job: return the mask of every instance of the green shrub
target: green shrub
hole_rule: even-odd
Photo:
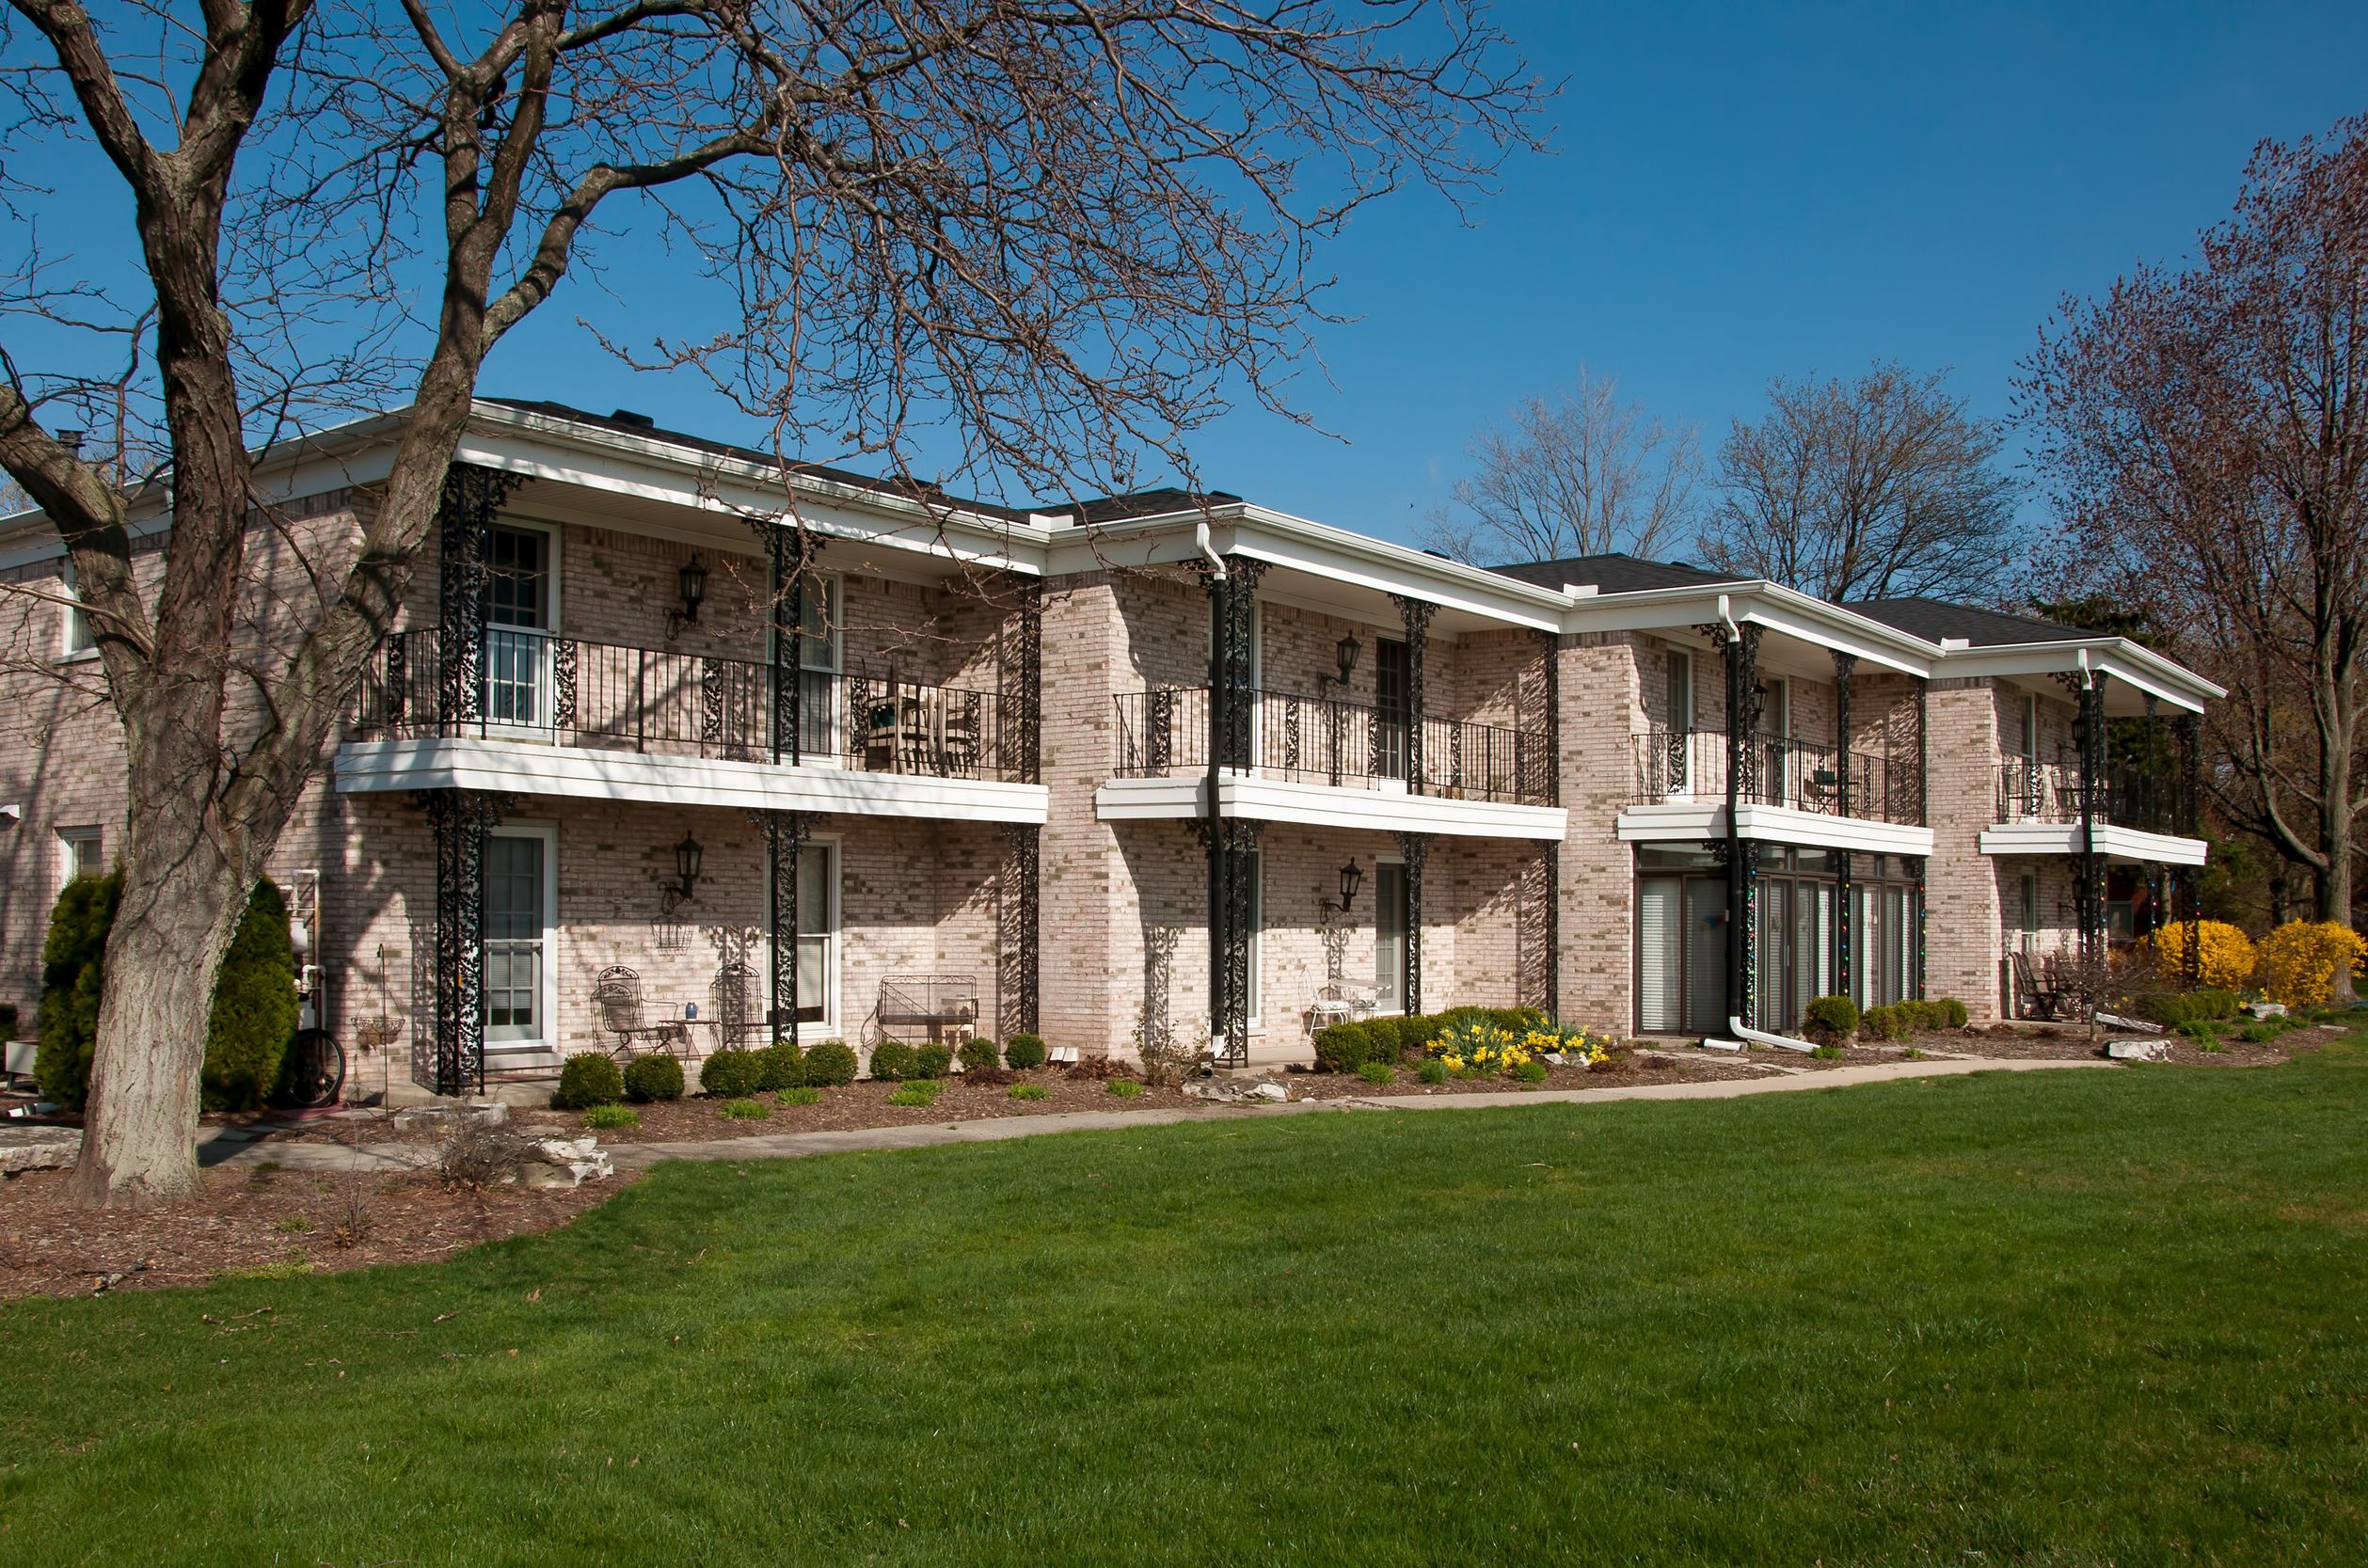
[[[1969,1008],[1963,1001],[1953,998],[1941,998],[1935,1005],[1943,1011],[1941,1028],[1962,1030],[1968,1025],[1970,1015]]]
[[[787,1090],[804,1084],[804,1056],[794,1041],[781,1040],[755,1053],[759,1062],[758,1090]]]
[[[889,1098],[888,1104],[908,1107],[925,1107],[933,1103],[943,1092],[945,1085],[940,1079],[917,1078],[902,1084]]]
[[[931,1043],[918,1046],[914,1053],[916,1076],[923,1079],[943,1080],[949,1074],[954,1058],[953,1051],[944,1044]]]
[[[1842,1054],[1840,1047],[1830,1044],[1821,1044],[1815,1047],[1810,1053],[1815,1058],[1827,1060],[1839,1059]]]
[[[1449,1070],[1443,1060],[1434,1057],[1422,1061],[1418,1069],[1418,1076],[1421,1082],[1426,1085],[1443,1085],[1449,1081]]]
[[[635,1056],[623,1071],[624,1098],[635,1103],[679,1100],[684,1093],[685,1080],[681,1063],[671,1055],[654,1053]]]
[[[19,1009],[15,1002],[0,1003],[0,1040],[12,1040],[16,1038],[20,1022]]]
[[[1869,1008],[1862,1014],[1858,1031],[1862,1037],[1885,1041],[1894,1041],[1905,1038],[1914,1032],[1915,1021],[1907,1007],[1899,1004]]]
[[[1335,1023],[1316,1032],[1313,1048],[1317,1066],[1321,1070],[1351,1073],[1371,1063],[1394,1061],[1400,1053],[1398,1020],[1375,1020]]]
[[[971,1072],[995,1069],[1001,1065],[999,1053],[993,1042],[983,1038],[974,1038],[962,1042],[957,1056],[964,1071]]]
[[[819,1103],[823,1098],[820,1089],[812,1086],[801,1085],[781,1090],[777,1098],[780,1103],[787,1105],[796,1105],[808,1106]]]
[[[1423,1054],[1447,1026],[1445,1020],[1436,1015],[1409,1015],[1384,1022],[1395,1023],[1400,1057]]]
[[[199,1086],[200,1103],[208,1109],[255,1109],[276,1088],[299,1014],[285,902],[267,878],[255,884],[215,979]],[[43,987],[37,1027],[36,1079],[43,1096],[70,1108],[80,1109],[87,1095],[104,968],[104,951],[121,893],[121,873],[76,879],[60,892],[42,951]]]
[[[1003,1055],[1006,1066],[1017,1070],[1026,1070],[1043,1066],[1048,1058],[1047,1047],[1041,1037],[1031,1033],[1019,1033],[1011,1036],[1004,1044]]]
[[[709,1097],[740,1101],[762,1087],[763,1063],[755,1052],[727,1047],[714,1052],[701,1065],[700,1080],[702,1092]]]
[[[2218,1044],[2220,1032],[2217,1024],[2211,1020],[2197,1019],[2191,1020],[2177,1026],[2177,1033],[2202,1045],[2213,1046]]]
[[[1010,1086],[1008,1092],[1009,1098],[1024,1101],[1041,1101],[1049,1098],[1049,1090],[1043,1085],[1031,1083],[1022,1083]]]
[[[1814,998],[1804,1010],[1803,1021],[1804,1030],[1813,1038],[1833,1042],[1847,1039],[1856,1033],[1860,1025],[1860,1010],[1852,998],[1845,994],[1831,994]]]
[[[1110,1079],[1106,1085],[1106,1091],[1114,1097],[1129,1099],[1140,1097],[1144,1086],[1135,1079]]]
[[[588,1128],[602,1129],[620,1129],[639,1126],[641,1119],[640,1113],[629,1106],[613,1103],[592,1106],[585,1114],[584,1123]]]
[[[285,902],[269,879],[258,879],[216,975],[201,1081],[201,1103],[210,1110],[244,1110],[258,1108],[280,1086],[282,1067],[299,1018],[295,965]]]
[[[772,1115],[771,1108],[758,1101],[743,1098],[726,1100],[719,1108],[721,1116],[733,1119],[767,1119]]]
[[[2251,1024],[2240,1029],[2239,1038],[2247,1043],[2265,1043],[2274,1039],[2284,1031],[2273,1026],[2277,1021],[2271,1020]]]
[[[585,1109],[616,1104],[624,1096],[623,1071],[612,1057],[596,1051],[572,1054],[564,1064],[551,1103],[559,1109]]]
[[[1358,1068],[1358,1074],[1366,1083],[1376,1085],[1386,1085],[1393,1083],[1396,1076],[1396,1069],[1388,1063],[1379,1061],[1367,1061]]]
[[[1544,1062],[1533,1060],[1518,1064],[1512,1069],[1511,1076],[1518,1081],[1532,1083],[1545,1082],[1549,1076],[1549,1068]]]
[[[874,1047],[870,1059],[868,1074],[875,1081],[898,1082],[917,1076],[915,1052],[910,1044],[887,1038]]]
[[[840,1040],[826,1040],[805,1052],[803,1059],[803,1080],[805,1085],[817,1086],[839,1086],[850,1084],[856,1079],[857,1058],[854,1051]]]

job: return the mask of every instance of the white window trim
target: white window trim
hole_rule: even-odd
[[[58,650],[56,657],[58,662],[81,661],[98,658],[99,655],[86,611],[82,608],[72,562],[69,559],[61,562],[59,591],[62,597],[69,602],[61,607]]]
[[[537,519],[505,515],[495,519],[488,525],[488,536],[495,531],[541,533],[547,537],[546,563],[547,586],[546,624],[540,630],[551,637],[561,636],[564,627],[563,561],[564,530],[559,524]]]
[[[538,1006],[543,1034],[537,1038],[485,1042],[485,1056],[518,1054],[560,1054],[562,1044],[557,1010],[558,942],[557,895],[558,824],[553,820],[517,819],[505,821],[487,831],[487,837],[539,838],[544,844],[542,888],[543,918],[542,957]],[[484,960],[481,942],[480,963]]]
[[[845,945],[843,835],[820,832],[807,838],[800,856],[821,848],[832,856],[832,874],[826,879],[829,917],[824,933],[824,984],[823,1017],[812,1022],[790,1021],[791,1031],[801,1046],[825,1040],[845,1039],[842,974]],[[767,936],[767,958],[771,960],[771,932]],[[792,933],[794,965],[798,933]]]
[[[534,635],[541,639],[536,657],[534,723],[524,725],[486,722],[485,734],[502,738],[551,739],[555,714],[553,642],[562,636],[562,528],[557,524],[535,519],[504,515],[488,524],[488,537],[493,531],[540,533],[546,537],[546,626],[536,628],[497,626],[488,619],[482,629],[487,640],[498,630],[513,635]],[[480,680],[488,680],[483,666],[487,654],[480,647]]]
[[[1250,914],[1248,937],[1248,990],[1247,1024],[1252,1029],[1263,1028],[1262,1012],[1264,990],[1262,974],[1263,954],[1263,847],[1249,849],[1252,871],[1250,885]]]
[[[1670,665],[1664,669],[1664,681],[1681,666],[1684,672],[1684,709],[1682,713],[1672,710],[1668,716],[1669,727],[1675,731],[1691,732],[1694,727],[1696,702],[1693,656],[1692,650],[1673,647],[1667,650]],[[1669,694],[1664,690],[1664,702]]]
[[[79,876],[103,876],[104,831],[99,826],[58,827],[56,831],[58,871],[57,884],[60,892]],[[85,841],[91,842],[101,863],[84,870],[76,845]]]
[[[1390,865],[1398,867],[1403,878],[1405,862],[1402,854],[1375,851],[1374,857],[1375,871],[1374,881],[1375,967],[1373,982],[1378,990],[1381,984],[1380,962],[1381,948],[1380,895],[1379,866]],[[1400,996],[1395,1006],[1376,1006],[1375,1016],[1397,1017],[1405,1015],[1406,988],[1402,977]],[[1409,923],[1412,911],[1408,910]]]

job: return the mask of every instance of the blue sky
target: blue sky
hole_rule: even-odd
[[[1467,230],[1429,195],[1404,197],[1366,214],[1329,253],[1340,309],[1359,319],[1321,334],[1333,388],[1311,372],[1300,399],[1339,441],[1245,409],[1201,431],[1193,447],[1207,482],[1300,514],[1391,537],[1410,538],[1462,468],[1469,436],[1518,397],[1565,384],[1581,364],[1618,376],[1625,393],[1714,445],[1732,419],[1755,417],[1770,374],[1850,372],[1880,356],[1954,370],[1951,383],[1985,413],[2004,413],[2013,366],[2061,293],[2101,291],[2136,261],[2182,255],[2198,229],[2228,212],[2244,158],[2258,137],[2312,133],[2368,104],[2368,6],[1816,7],[1713,9],[1504,4],[1499,12],[1544,75],[1568,79],[1555,111],[1557,155],[1521,160]],[[584,350],[562,308],[488,367],[487,389],[628,405],[708,429],[729,419],[692,389],[626,375]]]

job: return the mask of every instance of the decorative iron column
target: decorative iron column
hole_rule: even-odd
[[[1931,758],[1929,696],[1930,682],[1928,677],[1916,676],[1914,680],[1916,728],[1915,825],[1929,828],[1929,773]]]
[[[1004,824],[1007,852],[1003,874],[1003,895],[999,905],[998,983],[998,1027],[1001,1037],[1040,1029],[1040,954],[1041,830],[1037,824]]]
[[[1211,607],[1211,671],[1207,774],[1202,816],[1192,824],[1208,856],[1210,1040],[1221,1065],[1237,1066],[1247,1062],[1249,926],[1252,901],[1249,864],[1260,824],[1222,816],[1219,796],[1223,769],[1248,770],[1253,765],[1254,705],[1257,698],[1253,683],[1256,586],[1267,563],[1228,554],[1223,578],[1204,565],[1200,567]]]
[[[456,789],[419,791],[414,797],[428,817],[436,846],[434,1050],[432,1063],[413,1062],[414,1079],[441,1096],[481,1091],[484,1084],[484,858],[487,832],[501,820],[510,801],[504,795]]]
[[[1406,654],[1406,766],[1408,793],[1424,794],[1424,756],[1423,725],[1426,705],[1425,669],[1427,628],[1438,607],[1427,601],[1394,594],[1390,596],[1401,613]]]
[[[1745,623],[1738,635],[1720,640],[1726,675],[1728,748],[1727,834],[1729,947],[1728,959],[1729,1016],[1753,1024],[1756,1020],[1758,877],[1756,843],[1741,837],[1740,805],[1756,797],[1756,735],[1762,715],[1756,659],[1764,631],[1758,625]]]
[[[1016,575],[1011,579],[1018,603],[1007,624],[1005,647],[998,667],[1000,769],[1006,782],[1041,783],[1041,655],[1042,583],[1039,578]]]
[[[2172,831],[2182,836],[2196,836],[2200,831],[2201,759],[2200,716],[2184,712],[2173,722],[2173,737],[2178,750],[2179,775],[2174,786]],[[2177,878],[2177,886],[2187,929],[2183,957],[2183,978],[2188,990],[2200,988],[2202,978],[2201,957],[2201,867],[2194,867]]]
[[[800,521],[787,529],[774,519],[757,519],[754,524],[766,546],[770,570],[768,661],[771,691],[770,756],[772,763],[795,766],[802,760],[803,695],[803,628],[804,595],[818,543]]]
[[[441,489],[437,515],[438,536],[437,733],[451,737],[483,720],[483,663],[488,600],[487,541],[493,517],[525,478],[458,462],[448,467]]]
[[[1910,876],[1915,936],[1912,974],[1908,977],[1909,996],[1921,1001],[1926,993],[1928,938],[1927,914],[1927,879],[1929,861],[1926,857],[1908,857],[1906,863]]]
[[[770,953],[769,997],[769,1037],[786,1032],[794,1039],[800,1013],[798,954],[800,927],[799,875],[801,854],[810,835],[810,818],[803,812],[752,811],[764,838],[767,861],[767,914]]]
[[[1395,835],[1401,852],[1406,904],[1402,958],[1404,1013],[1410,1018],[1422,1011],[1422,971],[1423,911],[1423,868],[1431,835],[1423,832],[1399,832]]]
[[[1851,705],[1858,656],[1836,650],[1833,656],[1836,688],[1836,786],[1844,816],[1856,815],[1852,787]],[[1836,990],[1854,999],[1852,939],[1854,922],[1852,872],[1854,858],[1852,850],[1836,850],[1837,868],[1837,905],[1835,934]]]
[[[2086,683],[2077,686],[2077,725],[2082,774],[2079,884],[2076,904],[2081,929],[2079,938],[2083,963],[2091,967],[2103,961],[2105,942],[2104,860],[2097,848],[2096,829],[2107,775],[2107,739],[2104,703],[2106,675],[2090,671]]]

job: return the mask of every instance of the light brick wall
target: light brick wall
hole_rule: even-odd
[[[1635,798],[1636,764],[1630,736],[1646,728],[1646,701],[1665,707],[1662,646],[1648,639],[1615,633],[1565,636],[1557,652],[1561,705],[1561,799],[1568,818],[1567,835],[1560,850],[1560,1008],[1564,1022],[1627,1036],[1633,1028],[1633,851],[1617,838],[1616,816]],[[1697,705],[1702,694],[1704,663],[1696,662]]]
[[[2003,948],[2001,889],[1995,861],[1979,851],[1979,835],[1995,820],[1995,780],[1998,752],[1997,703],[1989,679],[1940,679],[1931,682],[1928,716],[1934,764],[1928,776],[1929,823],[1934,834],[1934,853],[1928,865],[1926,891],[1926,995],[1962,999],[1977,1021],[1994,1020],[1999,1013],[1998,964]]]

